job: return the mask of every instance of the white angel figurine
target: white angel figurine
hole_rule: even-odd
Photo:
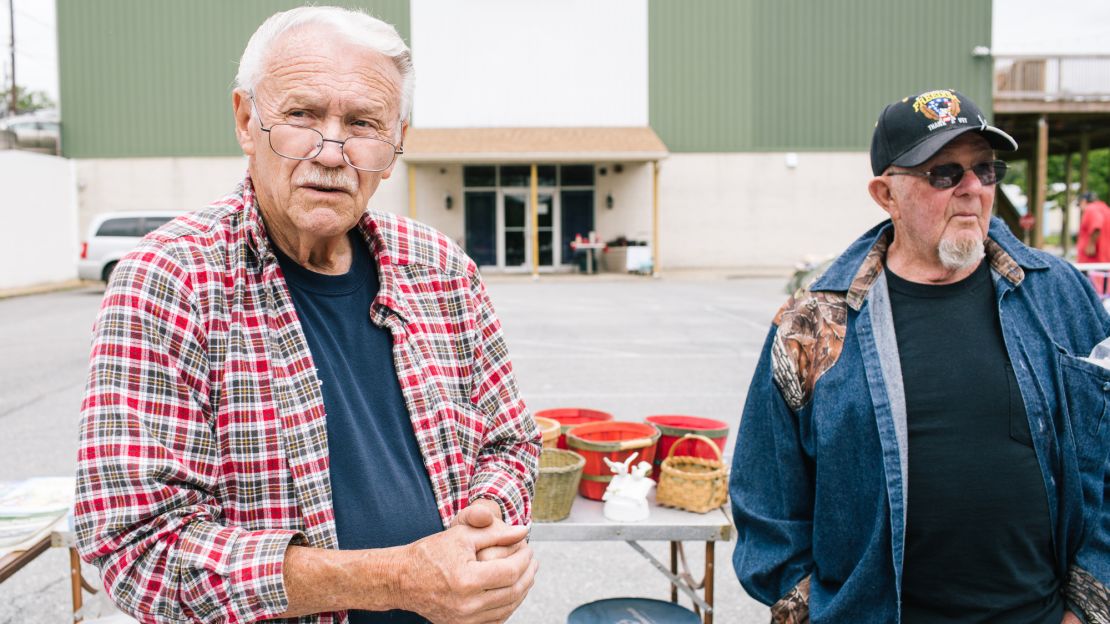
[[[656,482],[646,475],[651,471],[651,464],[642,461],[630,470],[631,463],[639,453],[637,452],[629,456],[623,463],[613,462],[607,458],[603,458],[614,475],[602,497],[605,502],[603,513],[607,519],[617,522],[634,522],[646,520],[649,516],[649,507],[647,501],[647,495]]]

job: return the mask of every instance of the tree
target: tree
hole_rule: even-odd
[[[1103,201],[1110,197],[1110,149],[1097,149],[1088,152],[1088,191],[1094,191]],[[1049,188],[1045,198],[1047,202],[1056,202],[1055,209],[1062,210],[1065,198],[1065,192],[1053,193],[1051,189],[1053,184],[1065,182],[1065,155],[1053,155],[1049,157],[1046,177]],[[1031,202],[1032,198],[1029,181],[1032,175],[1030,171],[1032,165],[1030,161],[1010,161],[1010,170],[1005,179],[1006,183],[1019,185]],[[1078,152],[1072,155],[1072,167],[1071,178],[1073,189],[1078,190],[1080,160]],[[1069,229],[1072,233],[1069,246],[1074,248],[1075,240],[1074,232],[1079,227],[1073,212]],[[1046,234],[1046,244],[1050,246],[1059,245],[1060,232]],[[1073,191],[1071,195],[1072,202],[1077,201],[1077,192]],[[999,157],[1006,158],[1003,152]]]
[[[1110,149],[1100,149],[1088,151],[1088,190],[1093,191],[1098,194],[1100,198],[1110,197]],[[1011,162],[1010,172],[1007,176],[1005,182],[1020,185],[1029,197],[1030,189],[1028,184],[1030,163],[1022,161]],[[1065,157],[1061,155],[1054,155],[1049,157],[1047,172],[1047,182],[1050,186],[1055,183],[1063,183],[1065,179]],[[1072,157],[1072,182],[1077,186],[1079,182],[1079,167],[1080,163],[1079,154],[1075,153]],[[1005,158],[1005,153],[1001,153],[1000,157]]]
[[[38,110],[55,108],[56,104],[48,95],[41,91],[29,91],[25,88],[20,86],[16,86],[17,100],[17,108],[14,114],[20,114],[33,112]],[[6,110],[10,106],[11,96],[10,88],[0,91],[0,97],[2,97],[2,104],[0,104],[0,109]]]

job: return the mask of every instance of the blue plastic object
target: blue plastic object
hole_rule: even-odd
[[[670,602],[644,598],[610,598],[596,601],[579,606],[570,613],[566,624],[700,624],[700,620],[696,614],[686,608]]]

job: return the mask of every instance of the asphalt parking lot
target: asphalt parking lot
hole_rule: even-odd
[[[537,281],[520,277],[490,277],[488,287],[504,326],[522,392],[532,410],[568,406],[591,407],[613,413],[618,420],[639,420],[651,414],[689,414],[725,420],[735,432],[746,390],[771,318],[784,299],[784,278],[738,278],[721,274],[675,274],[658,279],[618,276],[549,276]],[[0,444],[0,479],[72,474],[75,465],[78,411],[83,390],[90,329],[103,289],[86,287],[74,290],[0,300]],[[541,567],[535,588],[511,622],[560,624],[575,605],[601,598],[628,595],[667,599],[668,583],[642,557],[623,543],[535,543]],[[62,550],[51,550],[0,586],[0,624],[69,622],[68,558]],[[766,622],[767,610],[744,594],[731,570],[732,543],[716,546],[717,623]],[[687,548],[691,566],[700,571],[704,549],[698,543]],[[647,548],[665,562],[666,543],[649,543]]]

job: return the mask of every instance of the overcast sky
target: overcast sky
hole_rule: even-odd
[[[1110,54],[1110,0],[993,0],[992,48],[995,54],[1068,54],[1091,53]]]
[[[1037,53],[1110,53],[1110,0],[993,0],[993,50],[996,54]],[[56,100],[58,91],[57,80],[57,54],[55,36],[55,0],[7,0],[14,3],[16,34],[16,70],[19,83],[33,90],[44,91]],[[3,85],[9,84],[10,59],[9,42],[10,25],[7,1],[0,0],[0,23]]]
[[[0,48],[2,52],[3,84],[5,88],[10,84],[10,15],[8,2],[14,2],[14,13],[16,32],[16,77],[19,84],[33,91],[44,91],[57,101],[57,59],[55,17],[55,0],[0,0],[0,30],[2,37]]]

